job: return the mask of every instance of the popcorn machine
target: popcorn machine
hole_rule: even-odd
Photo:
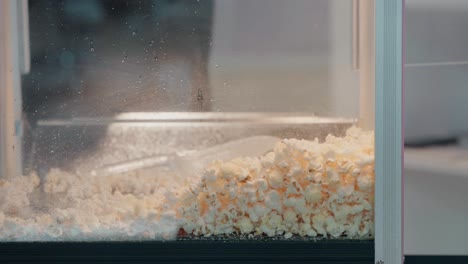
[[[258,0],[144,1],[98,0],[77,1],[57,0],[18,1],[4,0],[0,2],[0,239],[1,260],[32,260],[34,256],[52,260],[56,258],[71,260],[113,259],[175,261],[229,261],[252,260],[315,262],[331,261],[361,263],[402,263],[402,105],[403,1],[363,0]]]

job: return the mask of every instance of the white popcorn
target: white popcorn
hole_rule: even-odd
[[[358,235],[361,237],[366,237],[372,234],[373,234],[374,228],[374,223],[369,221],[364,221],[363,223],[363,227],[359,230]]]
[[[261,163],[264,168],[269,168],[273,166],[274,166],[275,154],[274,152],[270,152],[265,155],[265,156],[261,158]]]
[[[211,183],[217,181],[217,177],[215,173],[215,171],[211,170],[207,170],[203,178],[207,181],[205,182]]]
[[[273,228],[269,227],[266,223],[262,223],[258,229],[257,233],[263,233],[270,237],[274,237],[276,234],[276,230]]]
[[[328,168],[326,172],[327,173],[328,181],[331,183],[336,183],[340,181],[340,177],[337,171],[332,168]]]
[[[258,179],[256,182],[259,190],[264,191],[268,189],[268,184],[266,180],[262,179]]]
[[[369,201],[366,200],[362,200],[361,202],[363,207],[363,209],[368,211],[372,210],[372,206]]]
[[[270,208],[278,211],[279,212],[283,211],[282,210],[281,198],[278,192],[274,190],[273,190],[268,193],[266,198],[265,200],[265,204]]]
[[[246,182],[241,188],[241,192],[245,193],[247,196],[252,197],[250,196],[255,196],[257,191],[257,188],[255,184],[251,182]]]
[[[362,167],[369,165],[372,165],[374,162],[374,157],[369,155],[365,155],[367,156],[364,156],[360,159],[356,160],[356,164]]]
[[[287,176],[291,178],[292,177],[296,177],[300,175],[301,173],[302,175],[303,169],[299,166],[295,166],[291,168],[288,173]]]
[[[338,195],[342,198],[343,198],[350,195],[354,192],[354,182],[349,183],[341,184],[337,190]]]
[[[308,236],[313,237],[317,236],[317,232],[315,232],[315,231],[310,224],[311,223],[301,223],[300,226],[299,234],[302,236]]]
[[[281,228],[283,224],[283,220],[281,216],[276,212],[272,212],[267,216],[266,221],[266,225],[270,228],[275,229],[273,230],[279,229]]]
[[[299,214],[303,214],[307,212],[307,207],[306,202],[304,197],[298,197],[293,205],[296,212],[297,213]]]
[[[362,175],[357,178],[358,187],[363,191],[369,191],[373,188],[374,184],[374,180],[373,177],[365,175]]]
[[[250,173],[253,177],[257,177],[261,172],[263,170],[262,163],[261,163],[259,158],[247,158],[247,160],[250,164],[248,166]]]
[[[316,183],[321,183],[323,176],[324,175],[320,172],[315,172],[311,173],[306,176],[306,180],[309,182]]]
[[[231,199],[235,199],[237,196],[237,190],[233,188],[229,190],[229,195]]]
[[[281,171],[277,170],[272,170],[271,172],[270,170],[268,177],[269,183],[272,188],[280,188],[283,182],[283,176]]]
[[[327,233],[327,231],[325,229],[325,224],[326,218],[325,216],[321,214],[318,214],[312,217],[312,224],[313,228],[317,231],[318,234],[326,235]]]
[[[351,174],[353,177],[356,177],[360,175],[361,171],[361,170],[357,168],[353,168],[355,169],[352,169]]]
[[[338,162],[338,167],[339,173],[347,173],[351,172],[354,168],[354,167],[353,163],[349,160],[342,160]]]
[[[259,204],[255,204],[257,205],[254,205],[253,209],[256,215],[260,216],[261,217],[262,217],[269,213],[271,210],[270,208],[263,206],[265,205]]]
[[[250,208],[248,208],[247,212],[248,212],[250,220],[255,223],[256,222],[260,221],[259,220],[259,217],[257,213],[256,213],[254,209]]]
[[[259,202],[263,202],[265,199],[265,195],[264,191],[258,190],[257,193],[257,199]]]
[[[3,226],[5,220],[5,216],[3,212],[0,212],[0,226]]]
[[[322,172],[323,168],[323,164],[322,166],[323,161],[322,160],[318,158],[313,158],[315,159],[311,159],[309,162],[307,169],[308,170],[311,172],[318,172],[318,173]]]
[[[284,222],[287,228],[288,227],[292,227],[296,222],[297,224],[297,217],[295,212],[291,209],[287,209],[284,213]]]
[[[238,227],[239,227],[241,232],[245,233],[249,233],[253,231],[254,226],[253,225],[249,218],[245,217],[244,217],[240,219],[238,223]]]
[[[306,190],[305,190],[304,194],[306,201],[310,203],[314,203],[319,202],[322,198],[322,194],[320,190],[320,185],[314,184],[315,185],[311,185],[307,186]]]
[[[326,229],[327,233],[331,235],[332,237],[337,238],[341,236],[344,230],[344,226],[342,225],[338,225],[333,217],[329,216],[326,220]]]

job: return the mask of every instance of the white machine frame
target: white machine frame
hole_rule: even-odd
[[[375,113],[375,171],[376,175],[375,188],[375,245],[376,263],[403,263],[403,216],[402,211],[403,191],[403,179],[402,175],[403,163],[403,129],[402,125],[403,113],[403,90],[404,22],[404,0],[375,0]]]
[[[361,77],[372,81],[375,76],[375,98],[361,98],[361,112],[368,112],[372,107],[375,111],[375,141],[376,145],[375,160],[376,183],[375,188],[375,254],[376,263],[384,264],[395,264],[403,262],[402,219],[402,163],[403,158],[402,145],[403,139],[402,135],[403,31],[403,22],[404,0],[358,0],[359,4],[360,21],[367,30],[367,34],[359,33],[359,39],[353,40],[360,45],[359,54],[373,49],[362,45],[367,42],[364,38],[370,39],[375,38],[375,61],[364,62],[361,55],[359,64]],[[27,0],[1,0],[0,5],[0,70],[0,177],[11,177],[22,174],[22,143],[22,121],[21,74],[29,72],[29,44]],[[364,121],[365,126],[373,126],[372,121],[367,116]],[[366,95],[373,97],[369,89],[372,84],[366,83]],[[374,58],[373,54],[368,54],[367,58]],[[375,20],[373,24],[369,19]]]

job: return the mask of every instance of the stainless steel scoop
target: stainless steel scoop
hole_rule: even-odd
[[[207,166],[215,160],[227,161],[239,157],[254,157],[262,155],[271,150],[280,139],[272,136],[255,136],[232,141],[212,147],[197,151],[192,151],[180,152],[167,155],[157,155],[139,159],[123,162],[106,166],[93,171],[92,174],[99,176],[118,174],[145,169],[159,167],[166,167],[181,175],[198,174]]]

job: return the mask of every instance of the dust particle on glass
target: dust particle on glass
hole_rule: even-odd
[[[199,90],[198,96],[197,94],[197,99],[198,101],[202,101],[204,98],[203,99],[203,95]]]

